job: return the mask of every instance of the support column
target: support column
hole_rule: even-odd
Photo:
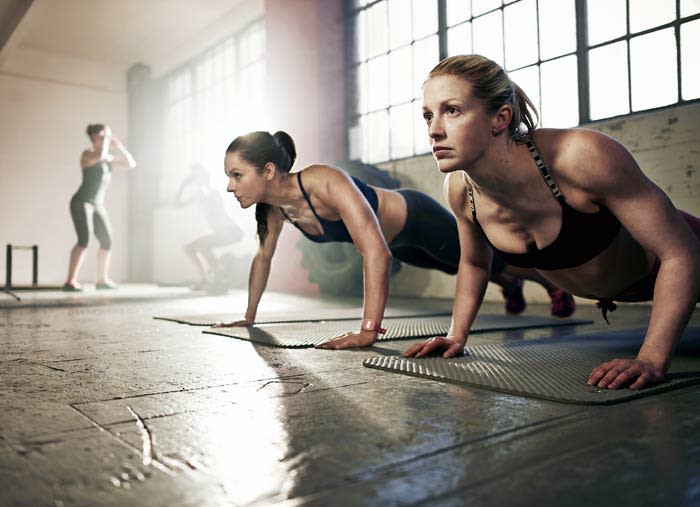
[[[129,188],[129,237],[124,239],[129,242],[129,280],[133,282],[151,282],[153,278],[153,215],[159,196],[160,149],[162,145],[162,95],[159,91],[159,82],[152,79],[150,67],[137,63],[128,70],[129,129],[128,146],[137,163],[136,169],[130,173],[131,178]]]

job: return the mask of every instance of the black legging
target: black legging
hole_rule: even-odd
[[[78,238],[77,244],[85,248],[88,244],[90,227],[91,224],[102,250],[110,250],[112,243],[110,222],[106,210],[103,206],[93,206],[92,222],[88,221],[88,215],[85,202],[74,197],[70,202],[70,210],[72,218]]]
[[[446,208],[429,196],[418,191],[410,189],[399,189],[398,192],[404,197],[407,207],[407,218],[404,227],[389,245],[390,250],[395,258],[408,264],[423,268],[437,269],[448,274],[456,274],[458,270],[460,251],[459,237],[455,218]],[[491,269],[491,273],[501,273],[505,267],[503,261],[494,254]]]

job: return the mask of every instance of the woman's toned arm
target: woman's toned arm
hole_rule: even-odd
[[[567,141],[571,169],[568,174],[575,174],[576,180],[595,202],[610,209],[637,242],[661,262],[654,290],[652,312],[643,343],[635,359],[614,359],[594,369],[587,383],[600,387],[615,388],[626,386],[635,389],[663,380],[679,338],[691,315],[698,298],[700,271],[700,255],[697,239],[664,193],[644,175],[631,154],[617,141],[597,132],[582,129],[572,130]]]
[[[483,299],[489,279],[492,251],[479,229],[467,217],[469,210],[466,187],[462,172],[454,172],[445,177],[445,189],[446,199],[456,218],[461,250],[457,278],[451,326],[447,336],[434,337],[429,340],[413,345],[402,354],[407,357],[422,357],[429,354],[440,353],[446,358],[453,357],[462,353],[472,325]]]
[[[271,263],[283,225],[283,219],[276,210],[269,208],[267,218],[268,232],[264,241],[259,247],[252,261],[249,277],[248,298],[248,303],[244,319],[227,323],[217,323],[213,327],[230,327],[247,326],[252,325],[255,321],[258,306],[269,278]]]
[[[132,155],[116,136],[112,135],[111,140],[108,146],[112,147],[117,151],[112,161],[115,163],[125,166],[129,169],[134,169],[136,166],[136,161]]]
[[[326,166],[314,166],[311,172],[304,171],[312,178],[306,178],[305,183],[311,181],[316,187],[316,194],[324,204],[338,213],[346,226],[354,244],[363,256],[364,298],[363,319],[368,319],[380,324],[383,318],[388,296],[392,256],[381,230],[378,220],[370,205],[348,175],[334,168]],[[377,331],[352,332],[320,345],[319,348],[339,349],[371,346],[377,339]]]

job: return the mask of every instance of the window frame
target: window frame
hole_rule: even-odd
[[[591,124],[669,109],[700,102],[700,98],[684,99],[682,91],[681,25],[700,19],[700,12],[681,18],[681,0],[675,0],[675,15],[673,21],[632,33],[630,29],[630,0],[625,0],[626,20],[626,29],[623,35],[591,45],[588,44],[588,21],[587,0],[574,0],[576,36],[576,50],[542,60],[540,42],[538,37],[538,61],[507,71],[512,72],[529,67],[537,66],[540,89],[542,84],[541,69],[542,64],[572,55],[576,55],[577,65],[578,105],[579,120],[578,126]],[[636,38],[673,27],[676,47],[677,91],[677,101],[663,106],[637,110],[632,109],[632,96],[631,41]],[[625,41],[627,56],[627,68],[628,112],[591,120],[591,109],[589,65],[589,51],[617,43]],[[346,157],[350,157],[351,143],[351,129],[360,127],[360,121],[371,112],[358,112],[357,103],[359,95],[355,73],[361,62],[355,58],[355,19],[360,11],[367,9],[385,0],[345,0],[346,45],[345,85],[347,92],[345,102],[345,119],[347,144]],[[437,31],[439,55],[440,61],[448,56],[447,0],[436,0],[438,27]],[[475,18],[481,17],[524,0],[515,0],[470,17],[459,23],[472,23]],[[391,158],[391,144],[388,151],[390,158],[372,163],[384,163],[424,155],[430,151],[418,152],[413,140],[413,154],[402,158]],[[389,100],[386,106],[387,115],[393,106]],[[535,9],[539,12],[539,0],[535,0]],[[505,61],[505,45],[504,43],[502,61]],[[361,153],[363,161],[367,154]],[[538,33],[540,25],[538,18],[537,23]],[[505,16],[501,15],[502,24]],[[416,41],[412,39],[411,46]],[[388,138],[391,143],[391,133]]]
[[[174,157],[185,167],[194,161],[203,162],[207,158],[202,156],[197,137],[193,132],[197,127],[204,108],[207,104],[206,95],[211,94],[216,87],[232,79],[234,89],[226,92],[235,96],[240,94],[242,84],[241,80],[247,70],[256,65],[267,62],[267,55],[264,48],[259,57],[243,62],[242,53],[244,49],[242,42],[253,30],[262,30],[264,39],[266,28],[264,16],[255,19],[233,32],[212,43],[196,55],[158,79],[164,92],[162,106],[162,118],[166,123],[174,107],[186,101],[190,102],[189,108],[190,120],[178,134],[187,139],[187,143],[178,146],[180,157]],[[198,71],[200,65],[214,65],[213,57],[220,51],[226,51],[226,47],[230,42],[233,46],[234,60],[231,71],[224,70],[219,80],[202,81]],[[175,81],[186,77],[189,82],[187,91],[173,98],[170,91]],[[161,186],[160,193],[163,200],[174,190],[167,186]],[[164,149],[161,153],[162,167],[167,167],[168,155]],[[176,181],[171,172],[167,181]]]

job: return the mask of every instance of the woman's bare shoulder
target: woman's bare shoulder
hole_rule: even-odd
[[[309,190],[333,192],[342,189],[344,185],[352,181],[348,173],[342,169],[331,165],[323,164],[313,164],[306,167],[301,171],[304,187]]]
[[[468,182],[466,173],[463,171],[456,171],[446,175],[443,185],[443,191],[446,201],[452,210],[456,212],[463,210],[467,203],[467,188]]]
[[[564,179],[569,183],[583,189],[596,186],[596,183],[615,182],[628,177],[638,169],[632,156],[620,142],[601,132],[585,128],[574,128],[570,129],[537,129],[533,139],[545,162],[554,172],[559,179]]]
[[[338,167],[328,164],[311,164],[300,171],[303,175],[304,178],[309,177],[318,178],[331,177],[335,177],[338,175],[347,176],[347,173],[342,169]]]
[[[84,150],[81,154],[80,163],[82,170],[93,165],[99,160],[99,155],[92,149],[89,148]]]

